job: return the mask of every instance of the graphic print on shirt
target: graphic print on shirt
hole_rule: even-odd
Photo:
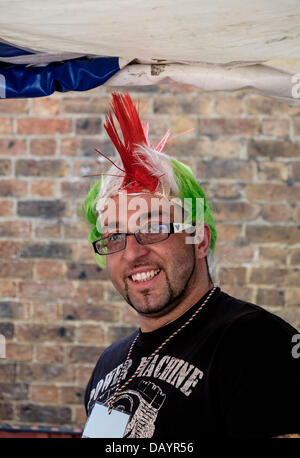
[[[153,436],[155,429],[155,422],[158,414],[166,399],[166,394],[159,385],[160,380],[168,383],[177,389],[186,396],[189,396],[194,388],[203,377],[203,372],[192,364],[181,359],[167,355],[163,356],[157,355],[148,361],[135,378],[142,377],[135,389],[131,389],[130,386],[120,391],[114,402],[114,407],[132,415],[124,433],[124,437],[137,438],[149,438]],[[110,398],[114,395],[115,387],[123,364],[120,364],[102,378],[91,392],[88,407],[90,409],[96,400],[101,403],[106,404]],[[129,360],[126,368],[124,371],[122,379],[126,379],[128,371],[132,364],[132,360]],[[145,363],[146,357],[141,360],[139,367]],[[146,380],[150,376],[152,380]]]
[[[157,417],[159,409],[161,408],[165,400],[166,396],[162,389],[153,383],[153,382],[141,380],[136,390],[128,389],[118,394],[114,403],[114,407],[121,411],[128,412],[134,412],[128,424],[124,433],[124,438],[149,438],[153,436],[155,429],[155,421]],[[113,390],[107,397],[108,392],[98,398],[100,403],[104,403],[113,394]]]

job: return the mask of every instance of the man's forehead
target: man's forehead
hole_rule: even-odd
[[[130,195],[120,194],[106,199],[102,206],[102,210],[99,215],[101,227],[112,228],[120,224],[127,225],[131,221],[133,225],[137,223],[140,224],[144,221],[153,219],[162,218],[168,222],[181,217],[182,211],[181,201],[179,198],[171,201],[164,197],[146,194]]]

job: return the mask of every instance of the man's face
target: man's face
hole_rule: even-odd
[[[161,317],[177,306],[190,291],[196,267],[194,245],[185,243],[186,233],[170,234],[168,239],[161,242],[149,245],[142,245],[137,242],[134,236],[127,236],[127,244],[125,249],[107,256],[107,266],[110,278],[114,286],[129,304],[140,314],[151,317]],[[113,198],[116,205],[115,220],[121,226],[119,230],[112,230],[112,232],[134,232],[139,226],[135,223],[147,222],[153,199],[158,199],[148,194],[141,194],[144,205],[138,211],[130,209],[130,205],[136,197],[128,196],[126,202],[118,196]],[[168,222],[181,222],[181,211],[171,211],[171,218]],[[167,216],[152,215],[152,219],[163,223]],[[113,214],[108,219],[113,220]],[[145,280],[145,273],[148,278]]]

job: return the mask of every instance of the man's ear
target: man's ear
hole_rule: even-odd
[[[205,258],[207,256],[210,245],[211,237],[211,231],[210,227],[207,223],[203,223],[205,224],[199,226],[196,231],[195,240],[195,249],[196,257],[199,259]]]

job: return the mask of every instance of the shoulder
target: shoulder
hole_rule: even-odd
[[[291,361],[292,341],[293,336],[299,332],[295,328],[278,316],[257,305],[237,299],[225,293],[222,293],[224,318],[224,329],[221,341],[221,353],[231,358],[235,357],[240,360],[262,360],[266,360],[271,361],[275,356],[282,361]]]
[[[226,322],[228,331],[237,332],[241,328],[245,333],[248,329],[251,332],[256,331],[256,333],[260,331],[266,332],[266,330],[288,336],[291,336],[298,332],[294,327],[275,314],[258,305],[234,297],[222,291],[221,290],[219,297],[220,306],[219,311]]]

